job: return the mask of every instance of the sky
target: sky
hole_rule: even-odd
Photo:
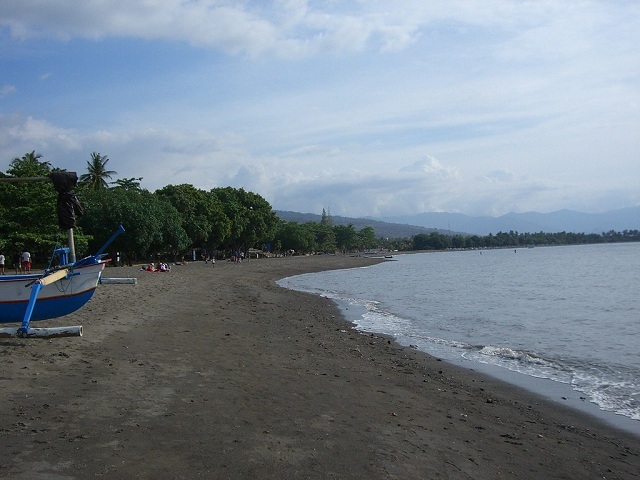
[[[169,184],[190,184],[202,189],[231,186],[261,194],[275,209],[356,217],[410,215],[428,211],[497,216],[510,212],[573,210],[592,213],[640,205],[640,5],[639,1],[375,0],[276,0],[272,1],[194,0],[10,0],[0,2],[0,171],[6,172],[12,160],[34,150],[55,167],[86,174],[92,151],[109,157],[108,168],[117,172],[113,179],[142,178],[141,187],[153,191]]]

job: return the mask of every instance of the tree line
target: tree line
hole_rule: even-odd
[[[76,252],[79,256],[96,252],[121,223],[126,231],[110,247],[113,256],[117,250],[125,263],[161,258],[166,261],[180,260],[185,255],[196,251],[199,257],[215,255],[222,258],[254,248],[276,254],[344,253],[367,250],[434,250],[515,247],[640,241],[640,232],[636,230],[590,234],[565,232],[557,233],[534,233],[502,232],[485,236],[456,234],[448,235],[437,232],[416,235],[410,238],[385,239],[376,238],[374,230],[370,225],[357,230],[351,225],[334,225],[332,217],[323,210],[320,222],[284,221],[277,217],[270,204],[260,195],[240,188],[220,187],[206,191],[189,184],[169,185],[152,192],[141,187],[141,178],[127,178],[110,181],[116,172],[108,169],[109,158],[93,151],[75,191],[84,209],[75,229]],[[0,250],[8,259],[25,250],[29,250],[40,264],[50,257],[54,246],[66,243],[66,233],[59,229],[56,214],[56,193],[50,182],[0,183]],[[6,173],[0,172],[0,177],[45,177],[58,170],[33,151],[12,161]]]
[[[418,250],[476,249],[485,248],[529,247],[543,245],[570,245],[625,242],[640,242],[640,231],[636,229],[619,232],[611,231],[600,234],[592,234],[568,232],[547,233],[543,232],[534,233],[502,232],[485,236],[472,235],[468,236],[462,235],[447,235],[437,232],[416,235],[411,240],[409,249]]]
[[[240,188],[220,187],[206,191],[187,184],[169,185],[152,192],[141,187],[141,178],[127,178],[109,181],[116,172],[107,169],[109,158],[93,151],[75,191],[84,210],[77,223],[74,234],[78,256],[97,251],[121,223],[127,231],[110,246],[112,255],[117,251],[125,262],[162,258],[173,262],[196,250],[198,257],[215,255],[225,257],[254,248],[275,253],[299,253],[348,251],[376,247],[377,241],[371,226],[357,232],[352,226],[332,225],[330,216],[325,215],[321,223],[300,225],[295,222],[285,222],[278,218],[268,202],[258,194]],[[0,183],[0,249],[7,257],[28,249],[41,264],[50,256],[54,246],[66,243],[66,233],[59,230],[56,214],[56,193],[50,182]],[[6,173],[0,173],[0,177],[45,177],[58,170],[33,151],[13,160]]]

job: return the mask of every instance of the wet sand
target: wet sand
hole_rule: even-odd
[[[545,479],[636,479],[640,471],[640,438],[603,424],[599,420],[478,373],[399,346],[384,337],[356,332],[342,317],[331,300],[279,288],[274,280],[297,273],[369,265],[377,260],[335,256],[251,260],[240,265],[219,261],[215,267],[201,262],[173,268],[170,273],[143,273],[135,267],[107,268],[106,277],[138,277],[138,285],[100,285],[94,298],[80,311],[52,322],[38,322],[37,326],[83,325],[84,337],[46,340],[0,339],[0,478],[23,479],[196,479],[294,479],[315,478],[489,479],[504,478]]]

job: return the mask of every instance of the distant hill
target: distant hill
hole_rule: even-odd
[[[498,217],[474,217],[461,214],[434,212],[427,212],[409,216],[377,217],[376,220],[393,223],[421,226],[427,228],[481,235],[495,234],[501,231],[508,232],[512,230],[521,233],[533,233],[542,231],[549,233],[562,232],[562,231],[588,234],[593,233],[598,234],[609,231],[640,230],[640,206],[593,214],[567,210],[561,210],[549,213],[528,212],[524,213],[511,213]]]
[[[334,225],[347,225],[352,224],[355,230],[358,231],[367,226],[372,227],[377,238],[409,238],[418,234],[431,233],[437,229],[413,225],[388,222],[366,218],[353,218],[337,216],[332,216]],[[295,221],[299,223],[313,222],[320,223],[322,216],[315,214],[275,210],[276,215],[284,221]]]
[[[563,231],[588,234],[593,233],[599,234],[610,231],[640,230],[640,206],[593,214],[567,210],[561,210],[549,213],[528,212],[524,213],[511,213],[498,217],[481,216],[476,217],[453,213],[427,212],[409,216],[380,217],[372,218],[356,218],[331,216],[335,225],[345,225],[352,224],[357,231],[367,226],[372,226],[377,238],[408,238],[418,234],[436,231],[442,233],[487,235],[493,233],[515,231],[522,233],[535,233],[539,232],[554,233]],[[275,210],[276,215],[284,221],[311,222],[320,222],[322,215],[314,214]]]

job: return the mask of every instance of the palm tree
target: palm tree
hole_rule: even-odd
[[[87,161],[88,168],[87,166],[88,173],[84,174],[80,177],[80,181],[86,183],[93,190],[98,190],[102,188],[107,188],[108,186],[106,179],[111,179],[111,176],[117,174],[117,172],[108,170],[105,168],[109,160],[107,156],[103,156],[96,152],[91,152],[91,161]]]
[[[51,164],[45,161],[41,161],[42,156],[43,155],[34,151],[25,154],[20,158],[17,157],[12,160],[8,173],[17,177],[28,177],[47,176],[51,169]]]

